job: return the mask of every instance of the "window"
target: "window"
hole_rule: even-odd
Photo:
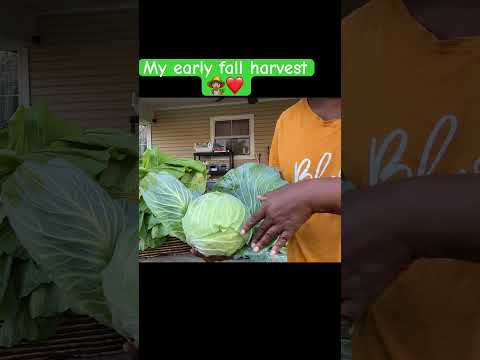
[[[20,105],[29,105],[29,94],[30,96],[29,85],[28,58],[28,51],[25,49],[21,49],[17,51],[0,51],[0,128],[5,127],[7,122]]]
[[[251,159],[255,158],[254,139],[254,118],[253,114],[246,114],[243,115],[211,117],[211,139],[213,143],[223,146],[228,149],[231,149],[237,158]]]
[[[142,155],[147,148],[151,148],[151,124],[149,123],[140,123],[139,126],[139,154]]]

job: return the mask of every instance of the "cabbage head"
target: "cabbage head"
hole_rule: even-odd
[[[281,187],[287,185],[286,181],[282,179],[280,174],[277,169],[268,166],[264,164],[246,163],[237,168],[231,169],[228,173],[218,180],[212,190],[230,194],[241,200],[252,216],[261,206],[261,202],[257,197],[276,190]]]
[[[186,238],[186,242],[205,256],[230,256],[234,254],[246,244],[247,239],[240,235],[240,230],[248,218],[248,211],[240,200],[229,194],[217,192],[212,192],[203,195],[192,201],[182,221],[184,231]]]
[[[154,217],[149,219],[159,228],[158,230],[162,236],[169,235],[184,241],[185,239],[181,221],[187,210],[187,208],[193,197],[192,192],[182,183],[169,173],[163,172],[149,172],[140,182],[139,192],[145,202],[146,206]]]

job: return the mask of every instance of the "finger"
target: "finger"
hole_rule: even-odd
[[[273,224],[273,221],[269,219],[265,219],[261,224],[257,230],[254,236],[251,241],[251,242],[252,247],[256,246],[255,245],[263,236],[269,229]]]
[[[291,236],[290,232],[286,231],[284,231],[278,238],[275,242],[273,247],[271,251],[271,255],[277,255],[277,254],[287,243]]]
[[[254,250],[255,252],[259,251],[266,246],[272,243],[278,235],[279,234],[281,233],[282,229],[278,226],[271,226],[265,233],[262,237],[254,246]]]
[[[264,195],[258,195],[257,198],[258,200],[263,201],[267,200],[267,197]]]
[[[241,235],[245,235],[246,234],[263,219],[265,218],[266,214],[266,208],[263,206],[255,212],[252,216],[245,224],[242,229],[240,233]]]

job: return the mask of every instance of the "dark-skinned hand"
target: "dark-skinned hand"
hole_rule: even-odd
[[[309,190],[309,181],[284,186],[277,190],[258,197],[262,203],[262,207],[247,221],[241,232],[242,236],[246,234],[259,223],[263,220],[251,242],[252,247],[256,252],[276,241],[271,251],[271,255],[276,255],[279,251],[297,231],[311,216],[314,212],[314,208],[311,204],[311,194]]]

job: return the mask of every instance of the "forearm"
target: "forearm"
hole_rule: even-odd
[[[480,261],[480,175],[453,175],[440,177],[433,176],[417,178],[407,181],[376,186],[365,190],[356,191],[346,194],[343,199],[343,223],[356,222],[355,217],[362,213],[372,216],[369,225],[382,228],[382,232],[388,241],[402,241],[408,246],[414,258],[448,258],[472,261]],[[369,231],[369,226],[364,229],[358,227],[356,231]]]
[[[313,213],[326,213],[341,214],[341,178],[322,178],[320,179],[314,179],[306,181],[303,184],[308,187],[306,200],[311,208]]]

